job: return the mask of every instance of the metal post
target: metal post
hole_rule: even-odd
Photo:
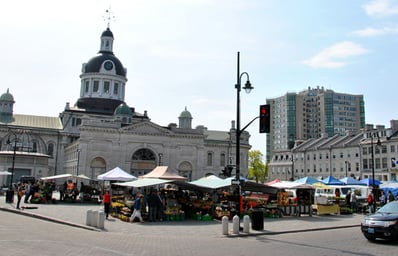
[[[248,76],[247,77],[247,81],[244,88],[248,94],[253,88],[250,83],[249,76],[247,72],[244,72],[240,73],[240,54],[241,53],[237,52],[237,82],[235,86],[237,90],[237,106],[236,121],[237,125],[236,134],[236,176],[237,189],[236,192],[238,197],[237,200],[237,215],[240,216],[240,198],[241,192],[240,169],[240,137],[242,132],[247,126],[242,129],[241,131],[240,124],[240,101],[241,81],[241,77],[244,75]],[[253,121],[255,120],[254,118]]]
[[[12,161],[11,174],[9,188],[6,194],[6,202],[9,203],[13,203],[14,201],[14,191],[13,182],[15,167],[16,154],[17,142],[17,135],[13,132],[9,131],[14,135],[14,141],[13,156]],[[11,145],[11,142],[8,138],[7,144]]]
[[[79,169],[80,155],[80,149],[78,149],[77,152],[77,163],[76,176],[80,175],[79,174]]]
[[[237,124],[236,135],[236,179],[238,183],[236,191],[237,195],[237,207],[236,211],[239,218],[240,216],[240,197],[241,193],[240,174],[240,132],[241,134],[240,127],[240,93],[241,89],[240,72],[240,54],[241,53],[237,52],[237,85],[236,83],[235,87],[237,90],[237,107],[236,120]]]
[[[294,154],[292,150],[292,159],[291,157],[292,165],[292,174],[291,181],[294,181]]]
[[[17,138],[16,134],[14,134],[15,138],[14,143],[13,156],[12,163],[11,174],[10,189],[12,189],[12,185],[14,176],[15,165],[16,155],[17,142]]]
[[[374,196],[375,194],[375,167],[374,152],[373,135],[372,133],[371,135],[371,147],[372,155],[371,153],[372,161],[372,192]],[[373,200],[373,212],[375,211],[376,207],[376,200]]]

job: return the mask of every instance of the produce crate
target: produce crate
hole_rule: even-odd
[[[212,221],[213,219],[214,218],[210,215],[203,215],[202,218],[203,221]]]

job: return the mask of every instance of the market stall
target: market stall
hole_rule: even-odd
[[[318,215],[325,214],[340,214],[340,208],[339,204],[335,203],[334,197],[333,190],[331,187],[323,183],[319,182],[320,183],[314,183],[313,185],[316,189],[315,188],[315,192],[314,205],[313,203],[312,208]]]
[[[44,201],[48,201],[52,199],[52,195],[53,191],[58,190],[60,195],[59,200],[62,201],[75,201],[79,199],[83,202],[83,192],[87,189],[90,193],[89,197],[97,192],[90,186],[83,183],[83,180],[91,180],[90,178],[82,174],[78,175],[68,174],[58,174],[60,175],[49,176],[40,178],[40,190],[39,197],[35,196],[34,201],[38,202],[43,201],[43,197],[45,197]],[[78,182],[80,180],[80,187],[79,189]]]
[[[312,185],[303,183],[287,181],[281,181],[270,185],[279,189],[277,195],[277,199],[276,206],[281,213],[281,215],[290,216],[300,216],[304,214],[312,215],[312,208],[311,208],[314,189]]]

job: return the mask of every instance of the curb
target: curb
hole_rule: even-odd
[[[304,229],[295,230],[281,231],[267,231],[252,233],[242,233],[230,235],[226,235],[226,237],[230,238],[239,237],[256,236],[273,235],[277,235],[293,233],[299,233],[308,232],[319,231],[337,229],[342,229],[349,228],[360,227],[360,224],[357,224],[353,225],[346,225],[342,226],[324,227],[320,228]]]
[[[4,211],[18,214],[43,220],[66,225],[79,228],[85,229],[87,230],[100,232],[104,230],[93,227],[80,224],[78,224],[62,220],[53,218],[46,216],[34,213],[27,212],[22,210],[18,210],[9,208],[0,207],[0,210]]]

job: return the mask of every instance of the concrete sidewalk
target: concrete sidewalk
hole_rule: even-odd
[[[100,229],[86,225],[87,215],[87,211],[91,210],[96,211],[101,211],[104,206],[96,204],[70,203],[44,204],[20,204],[28,208],[19,210],[15,209],[15,201],[13,204],[5,203],[5,197],[0,195],[0,210],[7,211],[58,223],[91,230],[103,232],[131,232],[135,225],[140,225],[140,231],[146,230],[151,233],[156,228],[156,232],[163,232],[166,234],[174,229],[188,229],[193,228],[199,232],[204,229],[208,232],[222,234],[222,222],[217,220],[211,221],[200,221],[194,220],[174,221],[137,223],[128,223],[112,217],[105,221],[104,229]],[[264,218],[264,230],[260,231],[250,229],[249,233],[244,233],[240,232],[238,236],[257,235],[271,235],[296,232],[305,232],[318,230],[355,227],[359,228],[363,215],[361,214],[353,214],[351,215],[319,215],[295,217],[269,218]],[[232,223],[229,221],[229,234],[232,234]],[[163,226],[162,230],[156,227]]]

